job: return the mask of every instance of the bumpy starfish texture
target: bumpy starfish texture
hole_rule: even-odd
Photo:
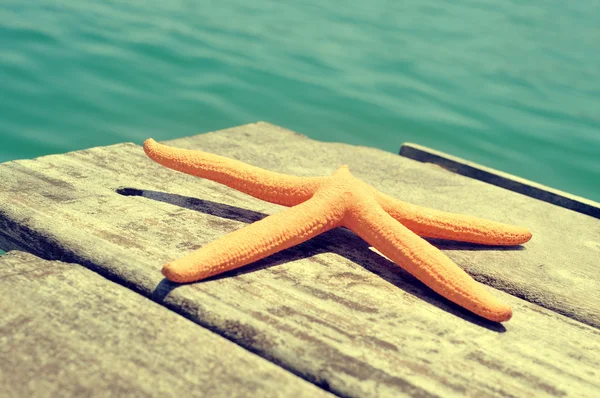
[[[200,151],[172,148],[148,139],[144,144],[145,153],[154,161],[171,169],[218,182],[262,200],[290,207],[222,237],[187,255],[164,266],[162,272],[167,279],[180,283],[196,281],[241,267],[308,240],[326,231],[342,226],[350,229],[379,251],[439,294],[474,313],[492,321],[501,322],[509,320],[513,314],[511,308],[492,295],[444,254],[421,237],[437,238],[491,245],[516,245],[527,242],[532,234],[523,228],[463,215],[448,213],[409,204],[386,195],[352,176],[347,166],[342,166],[329,177],[296,177],[269,171],[232,159]]]

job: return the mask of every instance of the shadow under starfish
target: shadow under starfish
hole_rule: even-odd
[[[200,280],[238,268],[299,244],[336,227],[347,227],[394,262],[441,295],[474,313],[494,322],[501,322],[510,319],[512,312],[510,308],[492,295],[441,252],[421,237],[456,240],[488,245],[518,245],[529,240],[532,236],[526,229],[468,216],[447,213],[406,203],[385,195],[352,176],[346,166],[339,168],[332,176],[311,178],[290,176],[264,170],[238,161],[207,153],[168,147],[149,139],[144,146],[146,154],[158,163],[173,169],[215,181],[264,200],[290,207],[281,212],[259,220],[212,242],[192,253],[163,267],[163,273],[169,280],[182,283]]]

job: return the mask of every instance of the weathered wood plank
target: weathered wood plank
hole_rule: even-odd
[[[0,165],[4,190],[0,195],[0,227],[7,241],[45,256],[77,261],[123,283],[302,376],[343,396],[477,395],[500,396],[540,395],[567,396],[593,395],[599,392],[600,343],[598,330],[502,292],[494,292],[513,306],[515,316],[505,327],[488,324],[444,300],[378,254],[347,230],[336,230],[229,275],[196,284],[177,286],[163,280],[159,272],[162,264],[280,208],[211,182],[179,174],[149,162],[138,145],[126,144]],[[324,144],[267,124],[261,123],[175,141],[175,145],[223,154],[266,168],[299,175],[329,174],[341,163],[349,164],[354,174],[386,192],[412,202],[529,226],[535,237],[523,250],[490,250],[468,246],[448,247],[447,254],[479,279],[593,324],[598,318],[598,284],[590,255],[599,236],[597,220],[382,151],[339,144]],[[558,226],[577,225],[586,235],[565,234]],[[564,272],[565,264],[573,264],[570,272]]]
[[[75,396],[174,396],[239,397],[258,396],[287,397],[294,396],[327,397],[332,395],[215,334],[123,287],[113,283],[79,265],[47,261],[23,252],[12,252],[0,258],[0,389],[2,397]]]

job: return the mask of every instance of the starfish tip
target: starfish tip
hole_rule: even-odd
[[[512,317],[512,308],[505,304],[501,304],[501,305],[497,307],[492,311],[485,314],[480,314],[489,320],[496,322],[505,322],[509,321]]]
[[[174,267],[172,263],[168,263],[163,266],[162,271],[163,276],[167,279],[172,282],[181,283],[190,282],[189,277],[186,276],[185,272],[180,272]]]
[[[531,232],[525,228],[519,227],[517,227],[515,236],[516,236],[514,244],[523,244],[531,240],[532,236]]]
[[[499,318],[499,322],[504,322],[509,321],[512,317],[512,309],[509,307],[506,308],[506,309]]]
[[[149,138],[145,140],[143,146],[146,151],[152,147],[156,142],[154,139],[150,138]]]

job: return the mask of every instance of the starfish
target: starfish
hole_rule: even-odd
[[[170,281],[184,283],[197,281],[241,267],[306,241],[322,233],[337,227],[347,227],[384,255],[442,296],[470,311],[491,321],[502,322],[509,320],[513,314],[511,308],[490,293],[445,255],[423,238],[436,238],[490,245],[517,245],[527,242],[532,236],[528,229],[464,215],[453,214],[406,203],[382,193],[352,175],[347,166],[341,166],[329,177],[297,177],[266,170],[232,159],[201,151],[168,147],[149,138],[144,143],[145,154],[155,162],[172,169],[220,183],[257,198],[289,208],[260,220],[224,236],[181,258],[164,265],[162,273]]]

